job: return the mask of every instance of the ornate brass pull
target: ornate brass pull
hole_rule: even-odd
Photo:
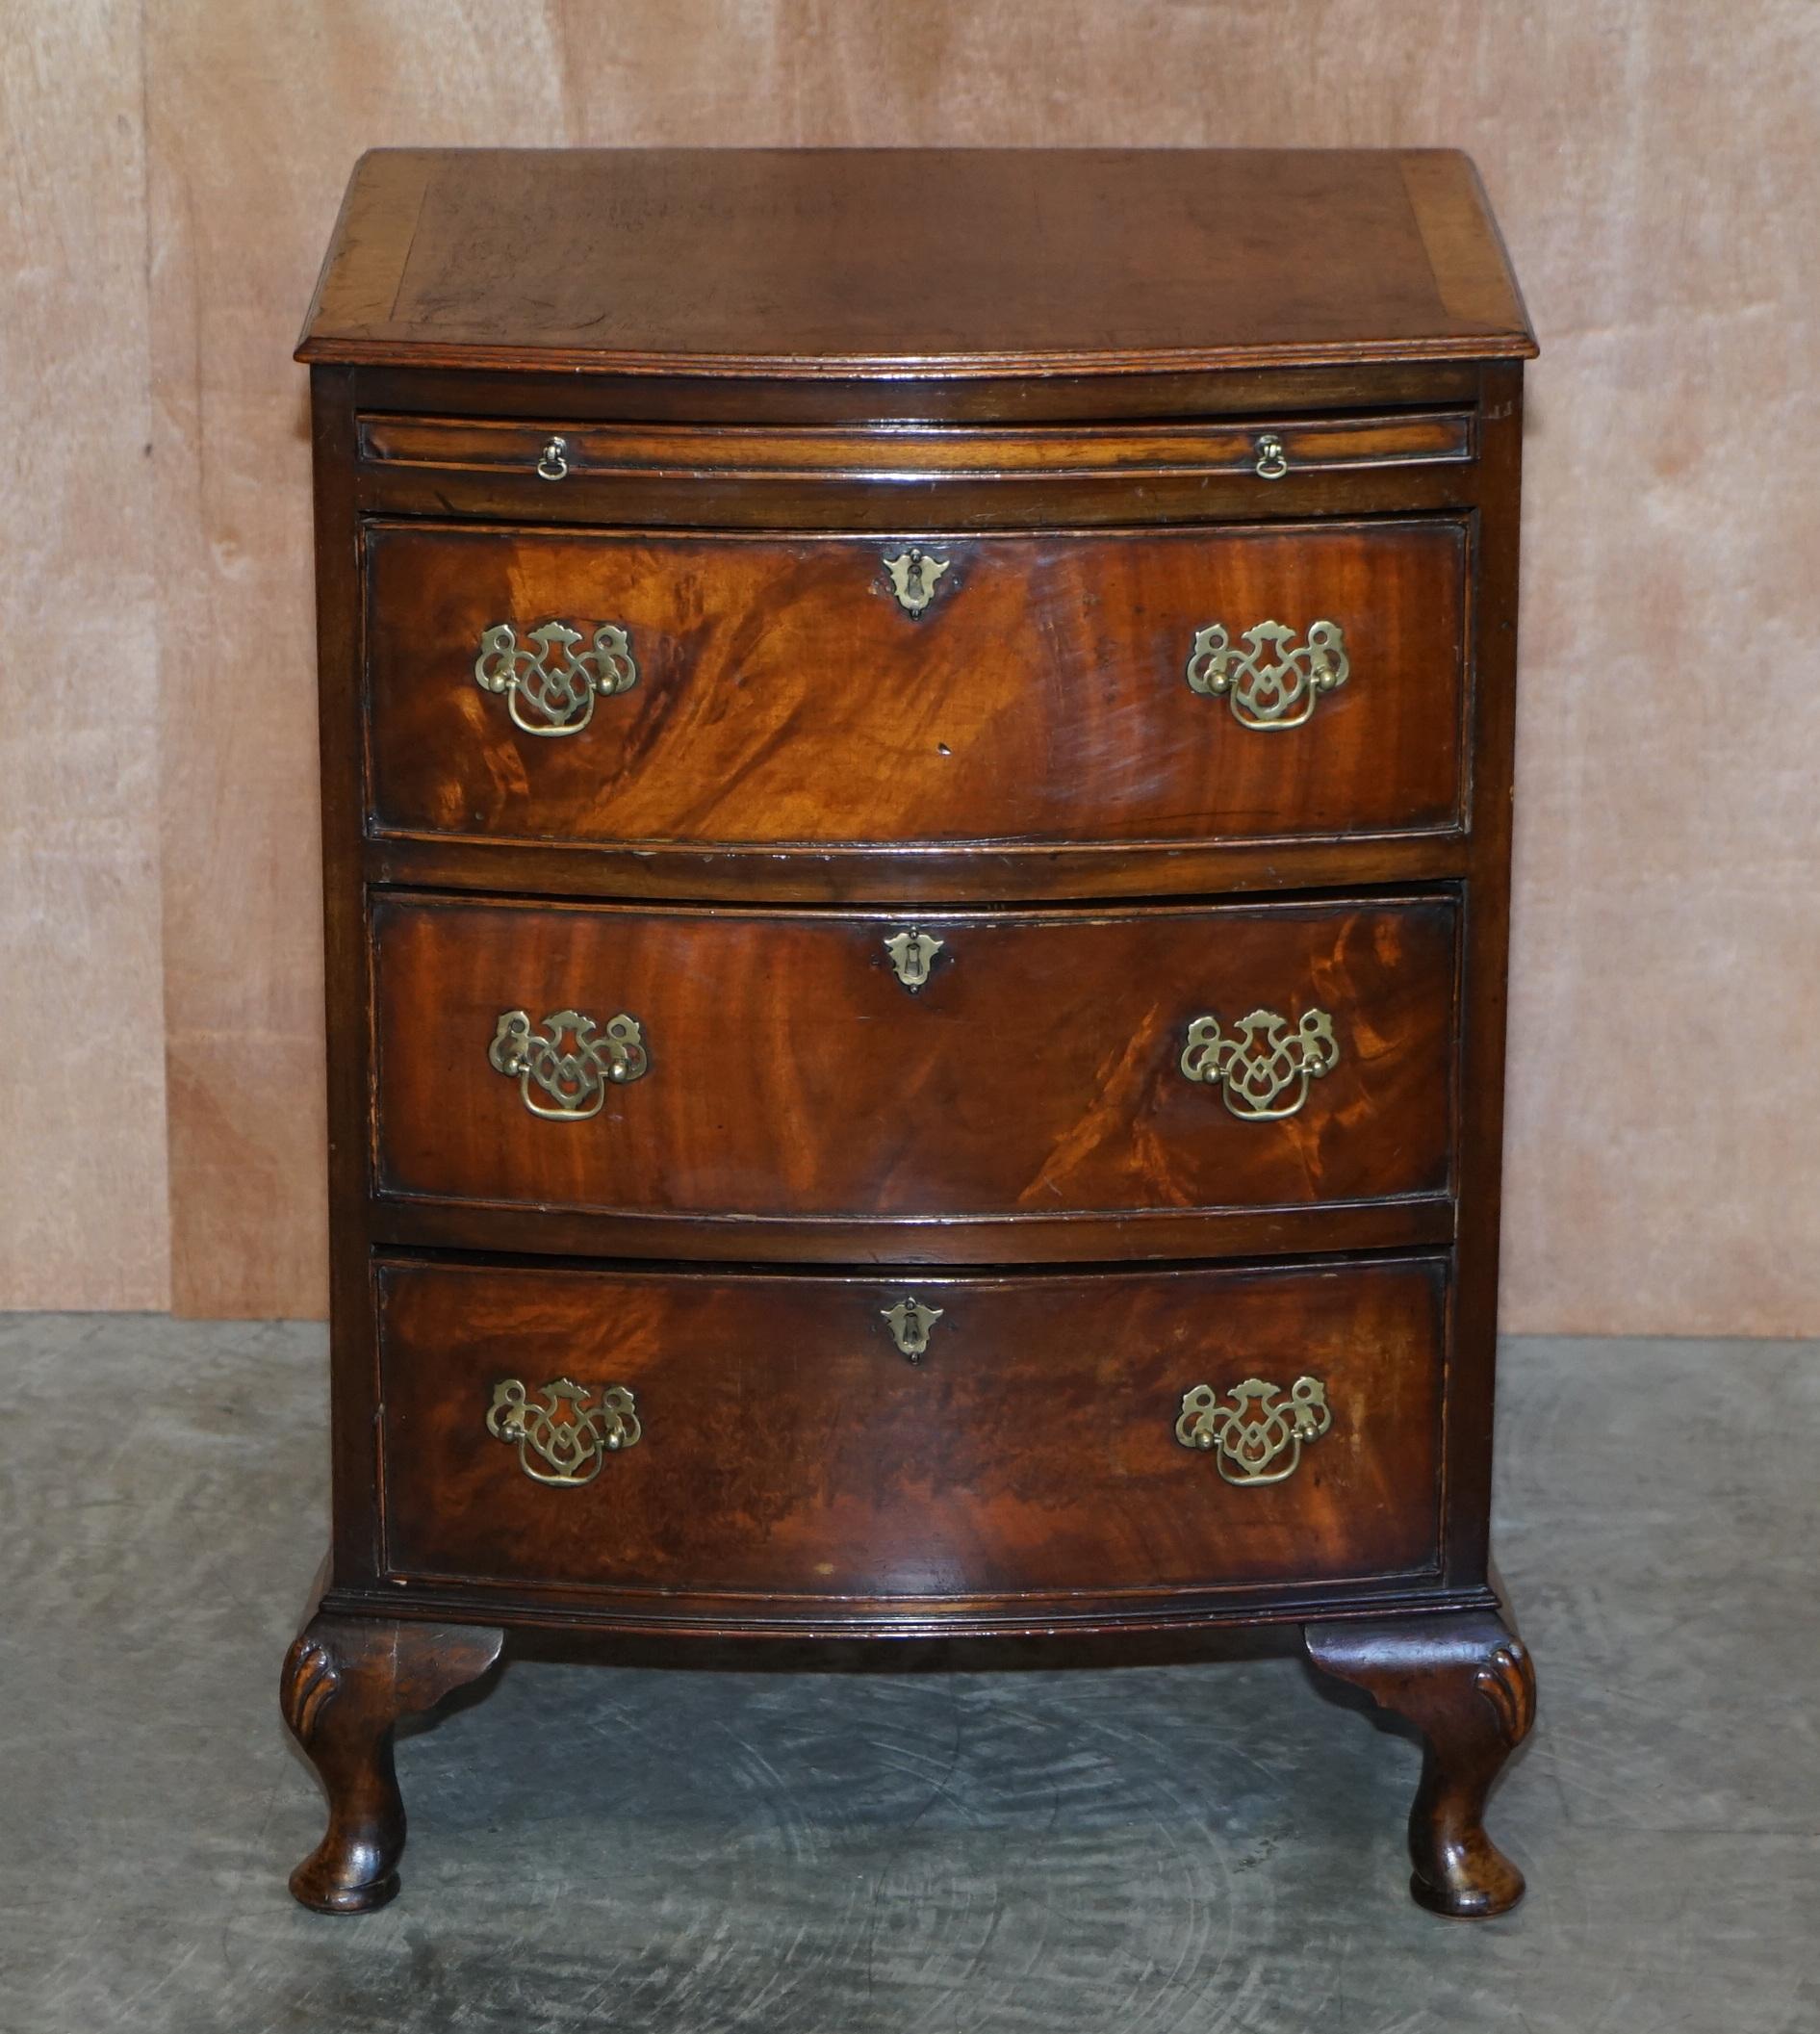
[[[607,1455],[636,1446],[643,1436],[632,1391],[623,1386],[586,1387],[565,1377],[537,1387],[544,1403],[532,1404],[527,1386],[517,1377],[498,1381],[486,1418],[487,1431],[500,1441],[516,1445],[520,1469],[539,1484],[571,1487],[587,1484],[597,1477]]]
[[[912,545],[896,556],[885,556],[883,561],[890,578],[893,593],[900,605],[912,616],[919,615],[928,607],[935,595],[936,582],[948,569],[950,560],[933,555]]]
[[[1221,1403],[1214,1388],[1202,1383],[1185,1393],[1174,1430],[1177,1441],[1186,1448],[1214,1452],[1221,1479],[1243,1487],[1282,1482],[1298,1468],[1302,1447],[1327,1433],[1332,1421],[1322,1382],[1310,1375],[1295,1379],[1285,1402],[1279,1386],[1249,1377],[1229,1391],[1229,1403]]]
[[[1255,471],[1259,476],[1270,480],[1279,479],[1287,474],[1289,467],[1284,446],[1281,438],[1272,433],[1266,433],[1257,438]]]
[[[912,1294],[880,1312],[889,1326],[898,1351],[913,1363],[928,1351],[931,1329],[943,1316],[945,1309],[928,1307]]]
[[[1341,1058],[1329,1014],[1317,1009],[1304,1013],[1292,1033],[1284,1017],[1261,1008],[1239,1021],[1230,1034],[1223,1032],[1217,1015],[1207,1014],[1191,1020],[1179,1066],[1188,1080],[1220,1087],[1229,1112],[1247,1120],[1270,1120],[1294,1116],[1304,1106],[1311,1081],[1326,1076]],[[1278,1107],[1279,1097],[1294,1089],[1294,1099]]]
[[[882,942],[900,984],[913,995],[929,981],[936,955],[942,950],[945,942],[912,927],[885,938]]]
[[[1331,621],[1318,620],[1309,625],[1305,646],[1289,651],[1295,631],[1269,619],[1243,631],[1244,652],[1234,649],[1224,625],[1216,622],[1197,631],[1185,674],[1190,688],[1200,695],[1227,697],[1235,718],[1244,726],[1264,733],[1296,727],[1308,720],[1319,698],[1344,685],[1350,671],[1343,629]]]
[[[539,477],[552,481],[565,477],[569,472],[566,438],[559,435],[552,437],[543,448],[535,469]]]
[[[489,1064],[500,1073],[518,1079],[525,1107],[539,1118],[567,1121],[585,1120],[600,1113],[608,1086],[634,1082],[648,1071],[649,1061],[638,1021],[623,1012],[608,1020],[602,1030],[591,1017],[571,1009],[546,1016],[539,1031],[533,1031],[527,1012],[520,1009],[500,1014],[488,1053]],[[549,1098],[547,1103],[534,1098],[533,1088]]]
[[[612,623],[596,625],[591,648],[577,655],[573,646],[584,640],[580,631],[553,619],[529,631],[522,648],[510,623],[492,624],[483,632],[473,675],[486,692],[505,695],[512,723],[525,734],[546,738],[579,734],[590,723],[597,696],[607,697],[631,689],[638,678],[627,630]]]

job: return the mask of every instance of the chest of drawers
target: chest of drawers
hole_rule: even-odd
[[[1193,1640],[1215,1626],[1299,1623],[1311,1660],[1416,1722],[1428,1752],[1410,1828],[1416,1897],[1452,1916],[1501,1912],[1524,1883],[1483,1832],[1485,1792],[1532,1720],[1534,1676],[1491,1579],[1488,1533],[1510,811],[1522,360],[1535,349],[1472,166],[1452,153],[393,152],[357,166],[299,353],[312,366],[329,1019],[334,1522],[319,1602],[284,1663],[283,1712],[329,1793],[329,1832],[291,1883],[308,1906],[358,1913],[395,1893],[404,1823],[390,1755],[395,1722],[487,1671],[513,1628],[666,1643],[993,1638]]]

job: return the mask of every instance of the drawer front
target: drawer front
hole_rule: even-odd
[[[540,480],[548,484],[656,477],[846,480],[915,484],[961,477],[988,482],[1037,475],[1064,479],[1096,475],[1139,483],[1181,476],[1243,476],[1274,483],[1292,475],[1471,463],[1475,456],[1474,412],[1459,409],[1337,417],[1000,429],[910,423],[861,428],[549,423],[367,413],[357,423],[361,465],[380,472],[407,469]]]
[[[909,920],[842,912],[755,912],[483,903],[392,895],[375,900],[376,1176],[382,1194],[551,1209],[864,1220],[979,1215],[1038,1219],[1086,1212],[1306,1206],[1445,1193],[1450,1184],[1457,917],[1450,899],[933,915]]]
[[[737,847],[1173,842],[1450,830],[1460,826],[1468,547],[1464,523],[1441,517],[1370,524],[1000,537],[647,537],[372,524],[366,528],[372,822],[380,833],[537,840]]]
[[[1421,1258],[1330,1267],[927,1279],[911,1287],[870,1278],[530,1271],[387,1264],[378,1270],[386,1565],[399,1577],[803,1599],[945,1599],[1038,1593],[1148,1594],[1418,1573],[1434,1567],[1446,1304],[1445,1261]]]

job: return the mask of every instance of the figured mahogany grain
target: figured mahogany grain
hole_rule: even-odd
[[[383,896],[375,902],[378,1184],[385,1193],[533,1206],[862,1219],[1340,1203],[1446,1191],[1450,1168],[1456,909],[1448,899],[888,917],[874,914],[532,906]],[[641,1024],[651,1067],[586,1121],[539,1120],[487,1057],[500,1014],[523,1008],[535,1027],[553,1012],[631,1016]],[[1179,1064],[1191,1019],[1211,1012],[1228,1025],[1263,1006],[1294,1023],[1315,1007],[1330,1014],[1341,1057],[1294,1117],[1259,1122],[1233,1115],[1217,1088],[1185,1079]],[[928,984],[913,994],[894,975],[884,941],[911,923],[943,941]]]
[[[377,524],[367,530],[372,807],[378,830],[533,840],[748,845],[995,841],[1072,843],[1350,835],[1455,828],[1461,820],[1467,539],[1458,518],[1352,525],[949,539],[660,537]],[[521,639],[551,618],[591,634],[607,620],[628,630],[640,673],[632,689],[598,700],[585,729],[554,736],[523,733],[474,674],[484,631],[506,621]],[[1305,637],[1318,619],[1342,627],[1351,671],[1300,726],[1265,731],[1242,725],[1226,699],[1193,692],[1185,676],[1198,629],[1218,621],[1239,649],[1246,629],[1273,619]],[[912,617],[894,599],[884,559],[915,542],[949,561],[928,608]]]
[[[831,1598],[914,1601],[1089,1590],[1117,1595],[1432,1571],[1437,1558],[1437,1458],[1447,1277],[1443,1257],[1369,1264],[1089,1274],[884,1279],[421,1266],[392,1261],[379,1268],[382,1452],[388,1571],[400,1576],[764,1596],[778,1611],[825,1612]],[[1183,1447],[1174,1432],[1184,1392],[1205,1382],[1222,1394],[1253,1376],[1287,1389],[1304,1374],[1323,1383],[1333,1423],[1282,1482],[1245,1487],[1222,1480],[1212,1455]],[[536,1404],[547,1381],[629,1388],[643,1433],[578,1488],[539,1485],[485,1425],[496,1383],[517,1377]],[[910,1292],[941,1314],[917,1363],[900,1353],[881,1314]]]

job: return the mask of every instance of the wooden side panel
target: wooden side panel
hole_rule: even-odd
[[[919,1281],[915,1295],[940,1314],[915,1365],[899,1353],[882,1316],[907,1289],[871,1279],[381,1267],[380,1288],[387,1566],[393,1575],[638,1591],[776,1593],[782,1600],[940,1599],[1094,1590],[1123,1594],[1433,1571],[1445,1281],[1442,1258],[1351,1266]],[[1304,1375],[1322,1385],[1332,1425],[1301,1449],[1294,1472],[1273,1484],[1236,1485],[1175,1436],[1185,1392],[1207,1383],[1220,1399],[1251,1377],[1288,1389]],[[497,1384],[515,1377],[535,1408],[550,1381],[629,1389],[642,1435],[577,1486],[540,1485],[521,1469],[517,1446],[486,1429]]]
[[[373,818],[381,830],[509,838],[745,844],[996,840],[1079,842],[1353,834],[1453,827],[1459,822],[1467,543],[1458,519],[1368,525],[1014,538],[662,538],[378,525],[367,534]],[[639,672],[631,689],[597,699],[580,732],[527,734],[513,724],[509,698],[481,689],[474,668],[487,631],[508,623],[518,646],[551,618],[579,632],[584,654],[602,622],[627,631]],[[1276,621],[1301,651],[1320,620],[1341,629],[1350,673],[1295,727],[1244,726],[1227,698],[1192,691],[1185,676],[1199,630],[1218,623],[1242,655],[1247,630]],[[917,543],[946,563],[918,615],[899,605],[885,561]]]
[[[1448,900],[926,917],[916,927],[941,942],[928,984],[913,993],[899,984],[884,945],[906,921],[857,914],[543,907],[384,899],[375,904],[379,1186],[384,1193],[558,1208],[872,1219],[1353,1202],[1445,1191],[1450,1176],[1456,910]],[[610,1089],[590,1120],[540,1120],[487,1056],[502,1015],[517,1009],[540,1031],[554,1013],[637,1019],[651,1064],[642,1078]],[[1263,1006],[1294,1025],[1316,1009],[1330,1015],[1339,1061],[1284,1120],[1242,1120],[1214,1087],[1185,1079],[1179,1065],[1190,1020],[1211,1012],[1228,1028]]]

